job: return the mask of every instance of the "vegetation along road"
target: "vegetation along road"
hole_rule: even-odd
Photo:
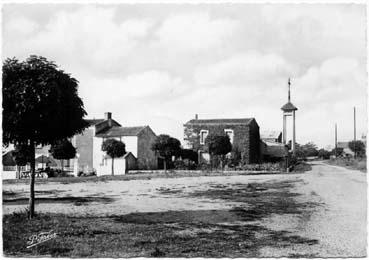
[[[27,256],[32,255],[82,257],[130,257],[134,256],[189,257],[277,257],[282,256],[299,257],[361,257],[366,255],[366,173],[325,164],[321,162],[313,162],[312,170],[301,174],[260,175],[254,176],[213,176],[170,178],[157,178],[149,180],[141,180],[70,183],[64,182],[48,182],[36,184],[36,217],[28,221],[23,213],[17,213],[27,206],[28,186],[25,182],[3,184],[4,244],[4,254],[9,255]],[[52,230],[57,233],[56,237],[48,241],[27,249],[26,243],[29,236]]]

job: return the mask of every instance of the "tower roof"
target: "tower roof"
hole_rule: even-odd
[[[298,110],[297,107],[295,107],[290,101],[288,102],[284,105],[281,107],[281,111],[282,110],[286,112],[290,112],[293,111]]]
[[[288,82],[288,101],[285,105],[281,107],[281,111],[282,110],[285,112],[289,112],[293,111],[298,110],[297,107],[296,107],[291,103],[290,98],[290,88],[291,82],[289,77]]]

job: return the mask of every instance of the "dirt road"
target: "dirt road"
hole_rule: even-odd
[[[160,239],[147,242],[144,249],[137,253],[136,245],[125,248],[121,254],[112,248],[111,254],[106,253],[106,249],[91,248],[93,256],[100,256],[102,251],[108,256],[147,256],[145,249],[160,245],[163,236],[173,242],[161,244],[168,256],[184,256],[277,257],[283,256],[324,257],[361,257],[366,255],[366,173],[351,170],[316,162],[310,171],[303,174],[294,174],[243,176],[192,177],[144,180],[98,182],[65,184],[61,183],[44,183],[36,186],[37,212],[63,214],[84,220],[84,216],[97,217],[100,225],[115,229],[115,240],[127,237],[127,231],[122,231],[122,236],[116,230],[127,225],[136,225],[135,229],[146,230],[150,227],[150,235],[158,234],[156,230],[160,230]],[[28,186],[24,184],[3,184],[3,215],[26,208],[28,193]],[[215,243],[210,250],[206,245],[210,243]],[[113,221],[120,226],[112,226]]]
[[[317,239],[320,243],[307,247],[292,246],[290,249],[302,255],[312,254],[316,256],[347,257],[353,257],[366,256],[367,234],[366,230],[367,216],[367,190],[366,173],[335,166],[328,165],[322,162],[314,162],[311,171],[300,176],[303,183],[297,186],[292,190],[301,194],[296,199],[300,202],[304,201],[317,202],[315,210],[299,216],[291,216],[287,218],[284,216],[276,216],[268,219],[264,222],[272,228],[290,230],[299,235],[313,239]],[[265,247],[263,256],[269,256],[286,255],[285,249],[280,250],[276,249],[268,251]]]

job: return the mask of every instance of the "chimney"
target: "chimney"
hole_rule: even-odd
[[[107,120],[111,119],[112,117],[112,113],[110,112],[105,112],[104,115],[104,119]]]
[[[198,120],[198,114],[195,114],[195,120]]]
[[[104,119],[107,120],[108,120],[108,126],[111,127],[112,127],[112,113],[110,112],[105,112],[104,115]]]

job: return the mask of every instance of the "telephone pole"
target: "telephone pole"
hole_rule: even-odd
[[[337,123],[335,123],[335,158],[337,158]]]
[[[354,105],[354,158],[356,158],[356,109]]]

